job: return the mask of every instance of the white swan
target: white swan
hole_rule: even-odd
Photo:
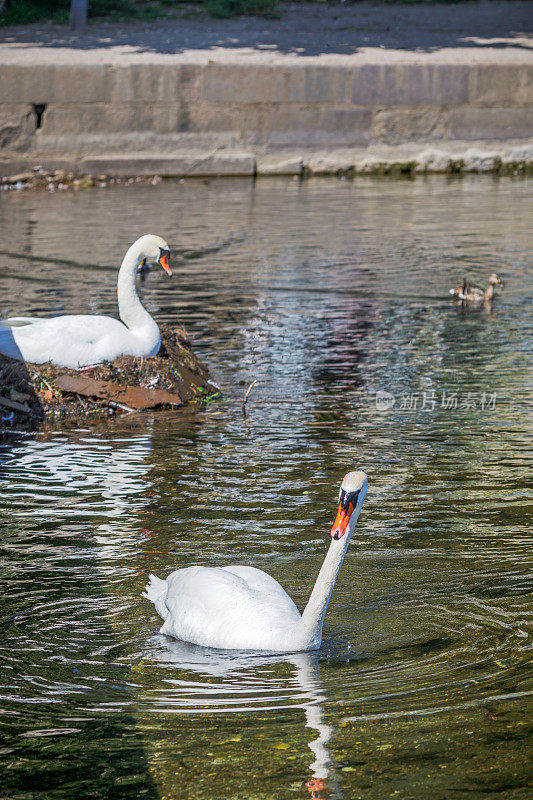
[[[133,243],[124,256],[118,275],[117,290],[120,322],[112,317],[92,315],[66,315],[52,318],[16,317],[0,320],[0,353],[13,358],[38,364],[48,362],[64,367],[76,369],[95,365],[107,360],[111,361],[122,355],[145,357],[157,355],[160,347],[160,332],[156,323],[142,305],[137,295],[136,282],[138,268],[142,260],[159,263],[171,277],[172,273],[169,264],[170,252],[167,243],[160,237],[148,233]]]
[[[363,471],[347,473],[340,488],[338,512],[331,531],[332,540],[309,600],[302,615],[292,600],[276,580],[259,569],[237,565],[218,568],[194,566],[174,571],[164,581],[150,574],[150,581],[143,596],[152,601],[164,622],[160,632],[191,643],[214,648],[290,652],[318,649],[321,643],[323,621],[335,582],[367,492],[367,476]]]

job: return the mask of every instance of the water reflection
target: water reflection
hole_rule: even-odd
[[[155,666],[165,668],[165,689],[155,690],[146,700],[155,712],[195,714],[258,712],[286,707],[304,709],[306,726],[318,734],[308,744],[315,760],[310,766],[311,778],[328,779],[332,758],[327,745],[334,732],[333,726],[324,723],[323,703],[326,699],[320,678],[318,653],[299,653],[285,656],[211,650],[159,635],[151,640],[149,648],[141,663],[142,667]],[[285,679],[282,686],[272,670],[260,669],[264,667],[272,667],[279,664],[290,664],[295,668],[289,679]],[[189,673],[196,673],[204,677],[220,679],[215,683],[211,681],[197,683]],[[174,670],[179,673],[179,677],[174,675]]]
[[[49,197],[10,195],[0,208],[0,229],[19,233],[30,249],[27,261],[0,253],[1,313],[114,312],[116,264],[141,229],[165,232],[182,257],[173,282],[159,285],[157,273],[142,287],[143,300],[165,322],[181,317],[228,395],[225,401],[200,413],[152,416],[140,414],[74,430],[48,428],[33,436],[10,432],[1,451],[0,494],[3,622],[2,730],[12,767],[6,792],[21,800],[40,786],[60,800],[76,796],[104,797],[110,784],[124,797],[306,797],[447,796],[459,786],[473,800],[495,790],[527,792],[525,700],[531,691],[530,532],[525,513],[529,469],[527,292],[532,231],[522,212],[531,200],[531,183],[427,180],[411,182],[229,182],[205,184],[142,186],[125,196],[114,191]],[[161,622],[140,595],[149,572],[164,575],[183,565],[244,563],[269,571],[303,609],[324,555],[340,477],[356,464],[367,467],[371,490],[326,615],[324,644],[318,654],[267,658],[205,652],[154,635]],[[455,308],[447,291],[466,270],[478,282],[492,268],[505,276],[505,286],[488,316]],[[497,392],[495,407],[445,407],[440,400],[455,392],[461,396]],[[376,408],[376,391],[390,391],[396,403],[385,412]],[[243,420],[240,405],[244,389],[258,377]],[[81,260],[70,264],[74,231]],[[420,403],[408,408],[404,398],[417,395]]]
[[[152,451],[151,438],[148,433],[133,438],[117,436],[112,441],[97,431],[78,429],[68,435],[60,432],[51,432],[36,439],[28,438],[25,446],[19,449],[14,458],[8,456],[4,462],[4,467],[9,475],[9,464],[17,466],[17,483],[11,487],[6,486],[4,498],[10,502],[13,516],[63,518],[71,514],[77,517],[87,514],[101,513],[111,518],[121,516],[136,507],[135,500],[145,489],[145,464]],[[79,500],[80,492],[85,497],[82,505]],[[27,503],[31,496],[31,506]]]

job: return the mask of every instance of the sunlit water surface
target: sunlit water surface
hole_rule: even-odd
[[[143,301],[160,322],[182,320],[227,397],[202,411],[148,416],[142,414],[27,434],[12,430],[2,439],[0,482],[2,569],[2,797],[16,798],[346,798],[527,798],[531,790],[528,775],[528,701],[532,687],[530,577],[531,530],[527,525],[531,329],[526,328],[530,308],[533,183],[520,180],[435,178],[413,182],[316,180],[210,181],[50,194],[22,192],[1,197],[0,314],[116,313],[116,268],[126,247],[142,232],[162,233],[173,246],[175,277],[153,272],[142,285]],[[163,577],[177,566],[244,562],[271,572],[303,608],[326,550],[340,478],[355,466],[369,472],[369,494],[326,615],[323,645],[318,653],[275,656],[202,650],[160,637],[154,608],[140,596],[150,570]],[[461,311],[447,293],[467,273],[481,284],[494,269],[505,283],[491,309]],[[390,392],[395,404],[386,411],[376,408],[376,391]],[[240,405],[245,388],[257,378],[244,417]]]

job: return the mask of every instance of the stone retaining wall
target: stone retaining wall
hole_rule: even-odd
[[[386,170],[388,166],[406,164],[415,170],[438,171],[457,168],[484,170],[506,163],[519,170],[533,163],[533,64],[518,64],[378,63],[324,65],[310,58],[293,64],[132,63],[2,65],[0,87],[0,173],[6,175],[38,165],[46,169],[62,168],[81,174],[242,175],[282,173]]]

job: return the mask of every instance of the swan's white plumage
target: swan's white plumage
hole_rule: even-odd
[[[122,322],[109,316],[89,315],[68,315],[44,319],[32,317],[12,317],[0,321],[0,353],[16,359],[39,364],[49,362],[64,367],[76,369],[110,361],[122,355],[145,357],[156,355],[160,347],[160,335],[158,326],[141,304],[137,294],[135,283],[138,265],[142,258],[156,260],[159,249],[169,250],[166,242],[159,237],[150,234],[139,238],[127,251],[120,269],[117,288],[120,314]]]
[[[159,632],[199,645],[218,648],[241,649],[259,649],[275,651],[297,649],[291,639],[291,630],[300,619],[300,613],[292,600],[275,579],[258,569],[236,565],[221,568],[197,566],[173,571],[164,582],[151,576],[151,581],[144,596],[153,601],[159,614],[165,621]]]
[[[163,581],[152,574],[143,596],[153,602],[158,613],[164,622],[159,632],[187,642],[210,648],[284,652],[317,649],[321,642],[323,621],[334,584],[366,495],[367,480],[364,472],[352,472],[346,476],[341,487],[353,500],[353,509],[343,538],[333,537],[314,587],[303,614],[299,612],[291,598],[274,578],[259,569],[238,565],[223,567],[192,566],[174,571]]]
[[[37,317],[11,317],[0,320],[0,324],[2,325],[14,327],[32,324],[36,322],[43,321]]]
[[[153,342],[148,349],[145,338],[139,337],[122,323],[110,317],[91,315],[71,315],[47,319],[38,319],[34,322],[16,326],[12,336],[4,335],[0,326],[0,352],[11,357],[20,360],[21,353],[24,361],[40,364],[48,361],[60,366],[72,368],[86,367],[101,363],[106,360],[110,361],[124,354],[135,356],[151,356],[157,354],[160,344],[159,336],[153,338]]]

